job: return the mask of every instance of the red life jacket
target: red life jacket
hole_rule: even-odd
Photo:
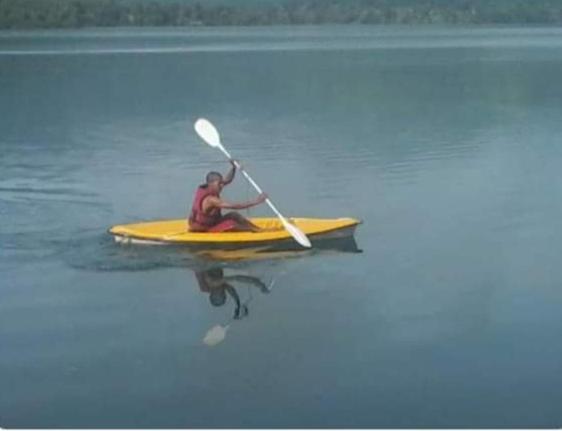
[[[188,220],[189,222],[189,226],[195,230],[205,230],[212,227],[219,222],[222,216],[220,208],[213,208],[207,214],[203,210],[203,200],[209,196],[219,196],[207,187],[199,186],[196,191],[194,198],[190,215]]]

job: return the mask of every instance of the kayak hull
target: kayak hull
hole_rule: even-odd
[[[288,250],[302,248],[282,226],[281,222],[275,218],[252,218],[251,221],[264,229],[264,232],[234,232],[212,233],[188,232],[186,220],[167,220],[114,226],[108,230],[117,243],[126,244],[165,245],[188,246],[192,248],[217,249],[231,249],[250,248],[268,246],[282,247]],[[356,219],[349,218],[327,219],[291,218],[291,221],[308,236],[313,246],[319,245],[319,243],[353,237],[356,227],[362,222]]]

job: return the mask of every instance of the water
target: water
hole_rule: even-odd
[[[560,427],[562,390],[561,257],[562,223],[560,164],[562,160],[562,29],[545,28],[493,28],[353,27],[162,30],[101,30],[45,32],[6,32],[0,34],[0,347],[0,427],[18,427]],[[231,263],[203,261],[183,252],[114,246],[105,231],[112,224],[184,216],[194,189],[208,170],[228,168],[218,153],[200,143],[190,125],[201,115],[217,123],[226,144],[288,215],[362,218],[356,239],[363,253],[320,253],[293,258]],[[233,321],[236,304],[231,291],[201,291],[196,276],[219,267],[224,275],[252,277],[229,279],[249,315]],[[211,327],[229,324],[225,340],[211,348],[202,342]],[[252,194],[241,178],[226,194],[232,199],[245,199]],[[262,207],[251,214],[268,214]]]

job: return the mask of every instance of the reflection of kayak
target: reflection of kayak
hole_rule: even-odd
[[[261,232],[228,232],[214,233],[188,232],[185,219],[156,221],[113,226],[109,231],[114,237],[117,242],[151,244],[164,244],[198,246],[224,248],[243,248],[262,245],[294,244],[294,241],[291,236],[283,227],[278,218],[251,218],[252,222],[265,230]],[[333,239],[351,237],[360,221],[352,218],[324,219],[300,218],[291,218],[292,222],[307,235],[312,242]]]
[[[266,245],[233,249],[228,249],[206,248],[192,251],[197,256],[205,259],[214,260],[225,261],[287,259],[313,255],[321,252],[324,254],[331,252],[340,253],[360,253],[363,251],[358,248],[357,244],[352,236],[340,238],[328,238],[317,240],[313,240],[313,249],[304,249],[295,243],[274,243]]]
[[[231,250],[223,250],[219,249],[211,250],[203,250],[195,252],[196,255],[202,258],[210,260],[227,261],[237,261],[280,259],[284,259],[306,255],[309,255],[313,252],[309,249],[299,250],[277,250],[268,245],[263,247],[254,247]]]

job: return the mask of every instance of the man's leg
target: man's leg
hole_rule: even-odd
[[[249,220],[240,214],[236,212],[230,212],[223,216],[222,220],[233,220],[236,224],[235,230],[244,231],[249,231],[256,232],[261,230],[261,228],[253,223]]]

